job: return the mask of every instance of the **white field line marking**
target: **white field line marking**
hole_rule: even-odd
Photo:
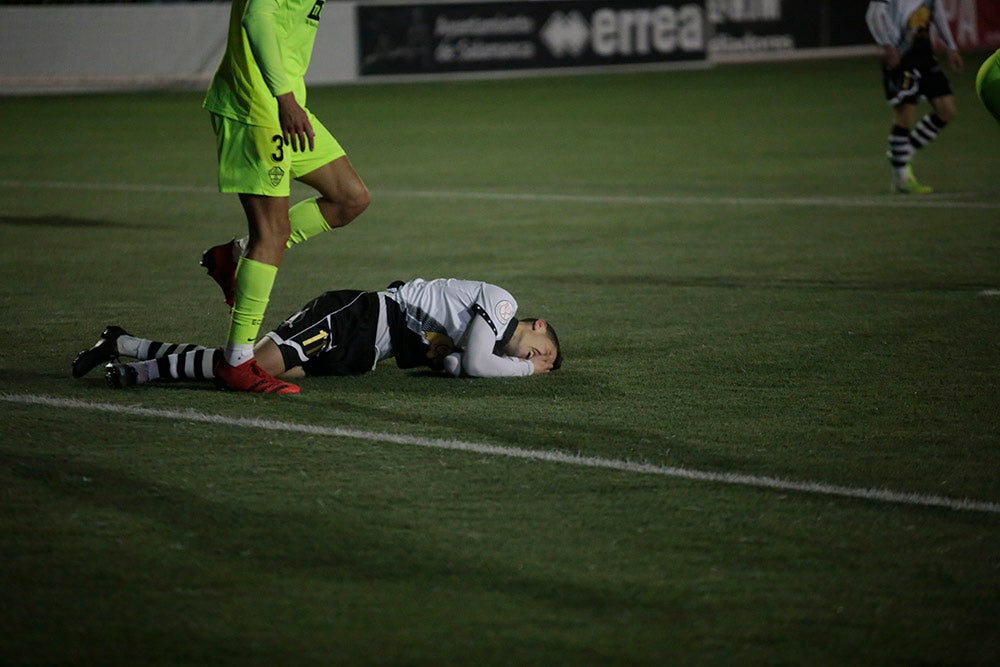
[[[460,441],[302,424],[252,418],[238,418],[202,413],[192,410],[180,411],[100,403],[44,396],[0,394],[0,401],[23,404],[124,414],[131,416],[169,419],[267,430],[356,439],[371,442],[383,442],[563,464],[700,481],[747,486],[772,490],[801,492],[900,504],[992,513],[1000,513],[1000,503],[888,490],[841,486],[815,482],[804,482],[736,473],[707,472],[676,467],[576,455],[552,451],[526,449]]]
[[[975,202],[940,199],[933,196],[837,197],[746,197],[665,195],[659,196],[520,193],[432,190],[375,190],[372,195],[385,197],[491,201],[646,206],[686,205],[705,206],[782,206],[805,207],[963,209],[1000,210],[1000,202]],[[0,187],[28,190],[35,189],[55,189],[144,193],[218,194],[216,187],[175,185],[6,180],[0,178]]]
[[[824,197],[753,197],[658,195],[567,195],[536,193],[501,193],[422,190],[395,190],[375,193],[388,196],[447,199],[469,199],[499,201],[516,201],[550,203],[579,203],[629,205],[661,205],[784,206],[869,208],[933,208],[1000,209],[1000,202],[974,202],[908,197]]]

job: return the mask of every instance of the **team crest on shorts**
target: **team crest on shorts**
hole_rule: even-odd
[[[507,324],[513,316],[514,312],[514,306],[510,301],[504,300],[497,303],[495,309],[495,313],[497,318],[501,324]]]
[[[277,186],[282,181],[285,171],[281,168],[276,166],[268,171],[268,175],[272,186]]]

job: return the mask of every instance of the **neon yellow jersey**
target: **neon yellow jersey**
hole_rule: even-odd
[[[278,127],[276,95],[293,92],[299,105],[306,106],[305,74],[309,64],[324,0],[233,0],[225,54],[213,78],[203,103],[204,108],[217,114],[253,125]]]

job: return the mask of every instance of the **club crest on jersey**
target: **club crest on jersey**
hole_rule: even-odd
[[[274,167],[268,171],[268,175],[272,186],[277,186],[281,182],[283,178],[285,173],[283,169],[279,167]]]
[[[504,325],[508,323],[514,314],[514,306],[510,301],[504,300],[497,303],[495,309],[495,314],[499,322]]]

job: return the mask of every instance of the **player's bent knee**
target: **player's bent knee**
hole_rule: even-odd
[[[347,224],[362,214],[370,206],[370,194],[366,186],[359,181],[356,187],[352,189],[344,199],[342,205],[344,224]]]
[[[371,200],[370,193],[366,186],[362,184],[354,198],[353,205],[354,210],[356,210],[356,217],[365,211],[370,206]]]
[[[932,106],[937,116],[946,123],[954,120],[957,116],[957,108],[953,96],[947,96],[932,100]]]

